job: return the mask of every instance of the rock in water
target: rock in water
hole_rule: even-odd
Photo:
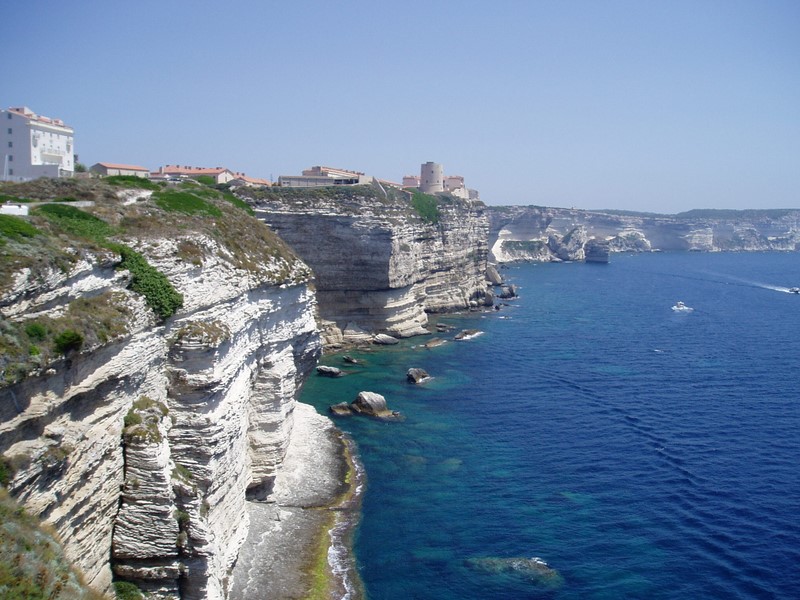
[[[424,370],[420,368],[410,368],[407,372],[407,381],[411,383],[418,384],[430,379],[430,375]]]
[[[511,284],[502,286],[500,291],[499,298],[504,299],[510,299],[518,297],[517,288],[514,284]]]
[[[376,334],[373,339],[374,343],[382,345],[393,345],[399,343],[398,339],[392,336],[385,334]]]
[[[336,404],[329,407],[330,413],[337,416],[349,416],[353,414],[353,412],[349,404],[345,402],[343,402]]]
[[[466,340],[475,337],[481,333],[480,330],[474,329],[466,329],[468,330],[463,330],[454,336],[454,340]]]
[[[377,393],[366,391],[361,391],[354,402],[350,405],[354,412],[361,414],[383,418],[397,416],[397,413],[388,409],[386,402],[385,397]]]
[[[339,368],[330,366],[322,365],[316,366],[316,369],[318,374],[322,376],[329,377],[339,377],[343,375],[342,371]]]
[[[552,589],[559,587],[563,584],[563,577],[554,569],[550,567],[545,561],[538,557],[526,558],[514,558],[487,557],[466,559],[465,564],[473,570],[490,574],[503,574],[508,573],[515,574],[533,583]]]

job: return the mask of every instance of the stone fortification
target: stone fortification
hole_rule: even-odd
[[[320,317],[329,324],[327,341],[357,341],[377,332],[402,337],[426,333],[427,313],[461,310],[492,302],[485,278],[488,252],[487,241],[488,222],[483,203],[444,196],[426,196],[428,205],[414,209],[408,193],[376,186],[328,188],[311,191],[274,188],[266,191],[240,190],[241,197],[256,209],[256,214],[273,228],[314,270]]]
[[[6,487],[29,511],[51,525],[62,541],[68,558],[81,570],[94,590],[107,591],[113,578],[130,581],[162,598],[224,599],[230,571],[248,531],[247,497],[262,498],[269,493],[290,441],[296,395],[303,380],[316,363],[321,347],[315,320],[315,299],[307,284],[311,271],[260,223],[243,212],[204,193],[205,200],[163,206],[206,207],[208,216],[160,209],[144,195],[126,205],[105,198],[87,209],[114,229],[88,232],[32,211],[31,229],[17,223],[6,241],[0,293],[4,380],[0,392],[0,446],[4,469],[11,474]],[[134,274],[119,267],[121,258],[112,241],[135,249],[183,295],[183,306],[165,320],[157,316],[145,296],[128,289]],[[68,324],[83,340],[55,351],[45,349],[50,337]],[[98,224],[81,216],[74,222]]]
[[[489,244],[493,258],[499,262],[522,260],[542,261],[584,260],[586,245],[589,241],[606,243],[610,252],[685,251],[765,251],[769,250],[794,251],[800,248],[800,210],[704,211],[692,211],[676,215],[659,215],[609,212],[529,206],[487,207],[490,223]]]

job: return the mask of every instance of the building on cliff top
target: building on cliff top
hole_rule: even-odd
[[[0,110],[0,147],[3,151],[2,157],[3,161],[2,179],[6,181],[25,181],[43,177],[72,177],[74,173],[74,130],[59,119],[38,115],[25,106]]]
[[[463,176],[457,175],[445,176],[442,164],[430,162],[421,164],[420,175],[407,175],[403,177],[403,188],[418,188],[422,193],[433,194],[445,192],[463,199],[479,200],[479,191],[466,188]]]
[[[200,176],[211,176],[216,184],[230,183],[233,185],[243,185],[252,187],[263,186],[268,186],[272,183],[265,179],[250,177],[243,172],[233,171],[224,167],[217,167],[211,168],[190,166],[172,165],[168,165],[159,167],[158,171],[150,173],[150,178],[154,180],[178,180],[190,178],[196,178]]]
[[[101,162],[95,164],[90,167],[89,171],[105,176],[134,176],[144,178],[149,178],[150,174],[149,169],[140,166],[110,163]]]
[[[361,172],[347,170],[322,166],[314,166],[308,169],[303,170],[301,176],[280,176],[278,181],[280,186],[285,187],[296,187],[300,188],[315,187],[323,187],[341,185],[360,185],[372,183],[374,178]]]

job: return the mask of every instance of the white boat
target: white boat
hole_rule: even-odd
[[[800,294],[800,287],[792,287],[788,289],[789,293],[798,294]]]
[[[675,305],[671,307],[673,311],[677,312],[681,312],[685,313],[692,312],[694,309],[686,305],[681,301],[677,301]]]

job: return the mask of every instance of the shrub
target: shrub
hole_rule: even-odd
[[[174,517],[178,523],[180,531],[184,531],[188,525],[190,521],[190,515],[186,512],[177,509],[174,513]]]
[[[71,351],[79,350],[83,344],[84,340],[83,336],[79,333],[71,329],[67,329],[54,338],[54,349],[61,354],[66,354]]]
[[[25,328],[25,332],[28,337],[34,341],[40,341],[44,340],[47,334],[47,328],[40,323],[34,321],[26,324]]]
[[[423,221],[433,224],[438,223],[440,219],[440,215],[437,197],[414,190],[411,202],[412,206]]]
[[[136,585],[132,583],[123,581],[118,581],[113,583],[115,594],[117,600],[143,600],[144,597],[142,593]]]
[[[124,417],[124,427],[127,428],[132,426],[141,424],[143,421],[142,416],[139,414],[132,408]]]
[[[130,271],[131,275],[130,289],[143,295],[147,303],[161,319],[165,319],[172,315],[179,308],[183,305],[183,296],[176,291],[165,275],[150,265],[142,255],[126,246],[116,244],[115,249],[119,251],[122,257],[119,268]]]
[[[6,486],[13,476],[13,470],[10,464],[6,462],[6,460],[0,457],[0,486]]]

